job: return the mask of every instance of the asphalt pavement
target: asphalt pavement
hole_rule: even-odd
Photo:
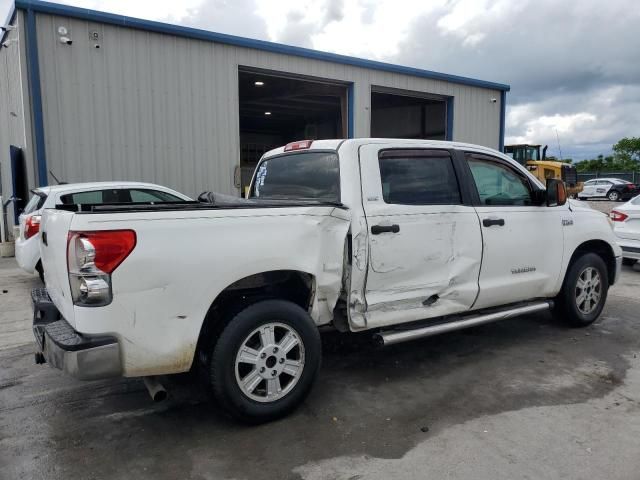
[[[640,272],[625,266],[620,282],[611,289],[606,309],[597,323],[587,329],[568,329],[547,314],[528,316],[382,349],[372,346],[369,335],[324,335],[324,362],[318,382],[307,401],[293,416],[257,428],[239,425],[221,413],[205,389],[193,385],[194,376],[187,374],[166,379],[170,399],[154,405],[140,379],[120,379],[90,382],[78,382],[49,367],[34,365],[29,292],[40,281],[18,270],[13,259],[1,259],[0,268],[0,480],[9,479],[345,479],[558,479],[639,479],[640,472]]]

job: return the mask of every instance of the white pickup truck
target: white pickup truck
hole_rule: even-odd
[[[512,159],[494,150],[467,144],[421,140],[352,139],[296,142],[266,153],[258,164],[247,199],[216,198],[210,203],[191,202],[149,205],[59,206],[44,213],[41,231],[46,290],[34,290],[34,328],[38,349],[36,358],[83,380],[116,376],[145,377],[150,388],[159,388],[154,376],[189,371],[195,364],[204,367],[216,399],[233,415],[247,421],[266,421],[288,413],[305,398],[318,372],[321,357],[320,326],[355,332],[369,330],[380,344],[391,344],[549,309],[572,326],[587,326],[596,320],[604,307],[608,289],[618,278],[622,258],[607,217],[579,202],[567,201],[563,183],[551,179],[545,187]]]

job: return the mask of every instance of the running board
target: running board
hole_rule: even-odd
[[[374,335],[374,340],[379,344],[383,346],[387,346],[403,342],[432,336],[494,322],[504,320],[518,316],[548,310],[553,307],[553,301],[549,300],[527,304],[501,311],[467,317],[456,321],[407,330],[391,330],[379,332]]]

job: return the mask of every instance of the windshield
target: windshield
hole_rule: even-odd
[[[540,160],[539,147],[526,147],[526,151],[525,158],[527,160],[533,160],[535,161]]]
[[[337,154],[331,152],[306,152],[284,155],[265,160],[259,164],[250,194],[251,198],[270,199],[308,199],[333,202],[340,202],[339,178],[339,167]]]

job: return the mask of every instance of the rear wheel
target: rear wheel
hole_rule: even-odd
[[[267,300],[252,305],[238,313],[225,328],[213,348],[210,367],[210,380],[215,397],[230,414],[242,421],[253,423],[259,423],[279,418],[293,411],[304,399],[311,389],[319,368],[321,357],[321,346],[319,332],[307,312],[294,303],[280,300]]]
[[[613,190],[609,192],[607,196],[610,201],[619,201],[620,199],[620,194],[618,191],[614,190]]]
[[[584,327],[593,323],[600,316],[605,304],[609,285],[606,265],[599,255],[592,253],[586,253],[579,257],[570,266],[566,275],[562,290],[556,299],[555,315],[573,327]]]

